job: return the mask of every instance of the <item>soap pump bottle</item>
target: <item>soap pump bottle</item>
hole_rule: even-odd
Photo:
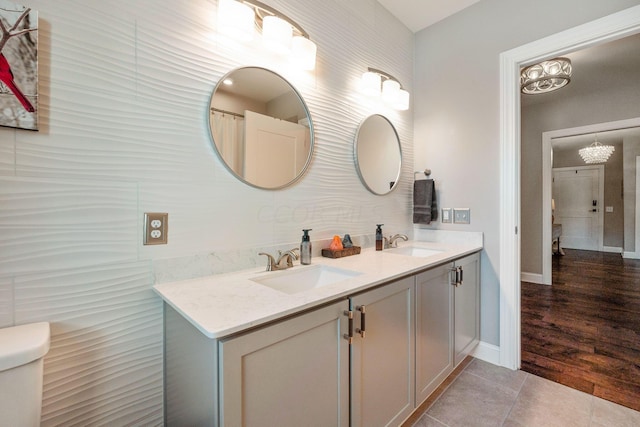
[[[385,224],[377,224],[376,235],[376,251],[380,251],[383,250],[383,234],[381,226]]]
[[[301,264],[306,265],[311,264],[311,260],[312,246],[308,232],[313,230],[311,229],[303,229],[303,233],[302,240],[300,246],[300,260]]]

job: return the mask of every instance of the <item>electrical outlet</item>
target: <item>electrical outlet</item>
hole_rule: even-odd
[[[468,208],[454,208],[453,211],[453,221],[454,223],[463,224],[470,224],[470,209]]]
[[[144,220],[144,245],[167,244],[168,224],[168,213],[145,213]]]
[[[451,208],[442,208],[441,213],[442,213],[441,218],[441,222],[444,223],[451,223],[452,221],[452,212]]]

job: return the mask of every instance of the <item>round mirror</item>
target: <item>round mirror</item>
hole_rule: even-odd
[[[222,77],[214,89],[210,104],[210,128],[215,150],[229,171],[242,181],[257,188],[268,189],[278,189],[288,186],[301,177],[311,161],[313,146],[313,127],[308,109],[301,96],[291,84],[275,72],[260,67],[244,67],[234,70]]]
[[[400,175],[402,156],[400,141],[395,128],[387,118],[381,115],[373,115],[366,118],[360,125],[357,132],[354,145],[354,153],[356,168],[363,185],[374,194],[381,195],[387,194],[395,188]]]

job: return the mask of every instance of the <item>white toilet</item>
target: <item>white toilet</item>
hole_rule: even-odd
[[[50,344],[50,328],[48,322],[42,322],[0,329],[0,412],[1,416],[0,424],[8,426],[40,426],[43,385],[43,357],[48,352]]]

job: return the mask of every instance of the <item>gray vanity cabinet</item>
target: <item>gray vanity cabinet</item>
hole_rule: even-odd
[[[414,278],[411,276],[352,297],[351,304],[354,315],[354,336],[351,352],[352,426],[375,426],[398,425],[411,414],[414,408],[414,362],[415,358],[414,339]]]
[[[438,266],[416,275],[416,406],[420,405],[446,378],[465,357],[471,353],[479,341],[480,282],[479,277],[479,254],[475,253],[450,263]]]
[[[165,303],[165,419],[167,426],[350,426],[359,427],[399,425],[414,411],[473,349],[479,339],[479,257],[477,253],[383,285],[272,323],[224,338],[212,339],[203,334],[179,313]],[[456,286],[451,270],[459,267],[463,270],[462,283]]]
[[[277,426],[281,427],[318,426],[349,426],[349,356],[348,341],[343,336],[348,333],[348,320],[345,314],[349,307],[345,300],[326,307],[315,310],[239,336],[221,340],[219,344],[220,369],[219,373],[220,389],[220,426]]]
[[[453,355],[453,339],[454,335],[453,322],[454,287],[451,282],[451,270],[452,264],[448,263],[423,272],[416,275],[416,406],[425,400],[453,370],[454,366]]]
[[[454,365],[456,366],[475,348],[479,341],[480,327],[480,269],[479,254],[477,253],[455,261],[454,265],[461,268],[463,273],[460,284],[455,287],[455,318],[454,320],[455,330],[454,349],[455,347]]]

